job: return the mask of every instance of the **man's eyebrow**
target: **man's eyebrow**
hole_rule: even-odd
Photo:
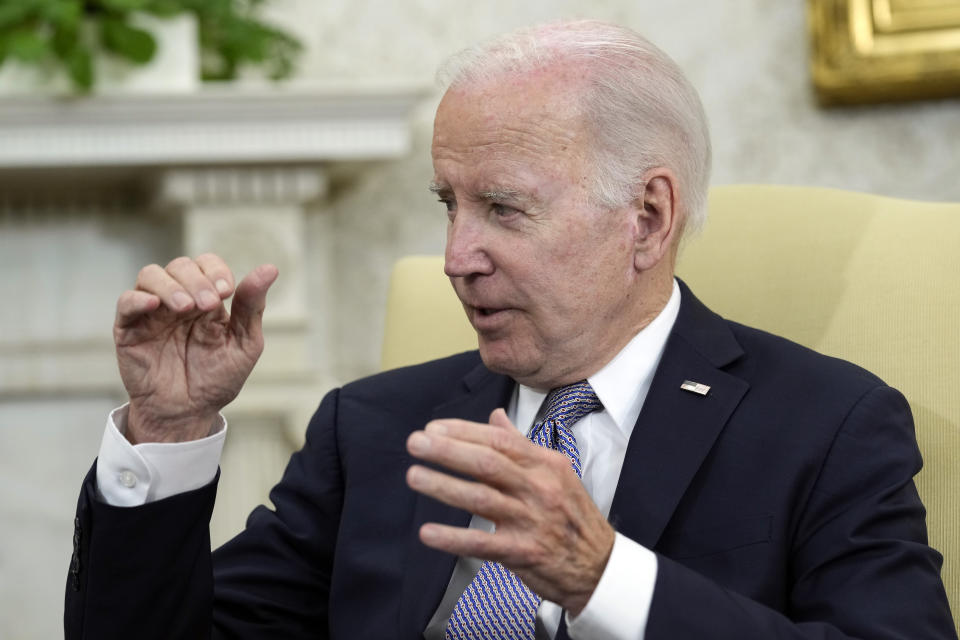
[[[479,192],[478,195],[482,199],[490,201],[523,201],[528,199],[525,194],[518,190],[509,188],[498,187]]]
[[[482,190],[476,193],[476,198],[488,201],[502,201],[527,202],[531,200],[531,196],[520,190],[508,187],[501,187],[497,186]],[[427,186],[430,192],[442,197],[451,196],[453,190],[446,184],[432,182]]]

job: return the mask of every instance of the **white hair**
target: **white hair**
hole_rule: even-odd
[[[711,147],[706,117],[697,93],[676,63],[654,44],[630,29],[598,21],[575,21],[533,26],[505,34],[455,54],[440,67],[437,78],[444,88],[493,81],[505,74],[520,73],[558,63],[574,63],[586,73],[587,83],[579,96],[580,107],[593,136],[596,170],[595,199],[603,206],[614,208],[625,205],[637,197],[644,173],[659,166],[671,169],[678,176],[678,192],[686,218],[682,222],[686,234],[701,228],[706,216],[706,199],[711,163]]]

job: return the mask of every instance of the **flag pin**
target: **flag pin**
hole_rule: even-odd
[[[704,396],[708,393],[711,387],[702,383],[686,380],[681,385],[681,389],[695,393]]]

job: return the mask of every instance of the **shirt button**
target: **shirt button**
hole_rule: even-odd
[[[128,488],[132,488],[136,486],[138,480],[136,476],[132,471],[128,470],[123,470],[120,474],[119,478],[120,482],[124,487]]]

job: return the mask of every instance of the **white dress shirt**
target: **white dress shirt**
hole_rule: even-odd
[[[225,439],[227,427],[225,419],[219,417],[206,438],[180,443],[145,443],[131,445],[125,436],[128,408],[126,404],[110,412],[97,460],[97,490],[100,497],[113,506],[138,506],[201,487],[211,482],[216,475]]]
[[[571,427],[581,455],[582,483],[604,517],[609,514],[628,443],[680,307],[680,289],[674,280],[671,298],[657,317],[638,333],[610,362],[588,380],[604,408],[583,418]],[[211,481],[216,474],[227,428],[222,417],[205,439],[183,443],[147,443],[132,445],[125,439],[126,405],[110,413],[99,455],[97,473],[98,492],[107,503],[118,506],[135,506],[197,488]],[[579,617],[567,616],[568,633],[573,639],[610,640],[643,640],[657,573],[656,554],[617,533],[611,555],[597,588]],[[526,435],[540,414],[546,393],[518,384],[507,412],[512,422]],[[479,566],[477,559],[459,558],[448,591],[431,625],[444,624],[458,597]],[[557,604],[544,600],[538,612],[538,625],[552,638],[556,635],[562,609]],[[474,515],[470,527],[492,532],[493,523]]]

